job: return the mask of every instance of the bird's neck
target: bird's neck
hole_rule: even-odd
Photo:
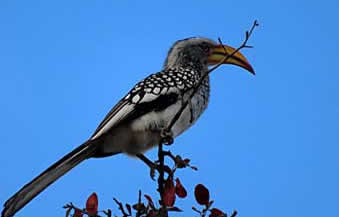
[[[199,77],[204,75],[208,70],[208,66],[203,64],[199,62],[201,61],[179,61],[172,64],[165,66],[165,69],[183,69],[189,71],[193,71],[199,74]]]
[[[182,68],[191,69],[195,71],[199,71],[199,72],[203,71],[203,67],[204,68],[202,64],[200,62],[196,62],[190,61],[192,62],[185,62],[182,64],[181,65]]]

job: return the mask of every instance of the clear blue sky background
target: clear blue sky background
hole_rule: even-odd
[[[0,105],[1,123],[0,127],[1,155],[0,202],[2,203],[21,187],[65,154],[87,139],[110,108],[138,81],[149,74],[160,70],[168,49],[175,40],[192,36],[221,37],[226,44],[237,46],[242,42],[245,30],[249,28],[254,20],[258,19],[261,25],[255,32],[250,42],[256,48],[244,51],[258,74],[254,77],[242,69],[232,66],[223,66],[212,74],[211,102],[207,111],[193,128],[177,139],[171,150],[190,158],[200,171],[181,171],[177,173],[189,192],[189,199],[177,201],[177,205],[185,210],[185,216],[193,216],[191,206],[196,204],[192,197],[195,184],[204,183],[210,190],[216,206],[230,212],[236,208],[242,217],[264,217],[339,216],[339,132],[339,59],[338,2],[333,0],[311,1],[138,1],[77,0],[41,1],[36,0],[24,1],[2,0],[0,4],[0,90],[1,98]],[[114,208],[114,213],[119,214],[112,200],[113,195],[123,201],[132,203],[136,201],[138,188],[156,198],[155,183],[149,179],[149,172],[141,162],[121,155],[116,157],[88,160],[59,180],[18,213],[18,217],[37,216],[64,216],[63,205],[71,201],[78,205],[84,205],[86,198],[94,191],[99,194],[100,208]],[[155,151],[150,151],[147,156],[154,157]]]

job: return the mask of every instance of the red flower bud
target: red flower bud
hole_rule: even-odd
[[[177,195],[181,198],[185,198],[187,196],[187,192],[185,188],[183,186],[178,178],[176,179],[176,183],[175,190],[177,191],[175,191]]]
[[[165,184],[163,199],[164,205],[167,206],[172,207],[174,205],[175,201],[175,191],[176,191],[172,178],[169,177],[166,181]]]
[[[75,209],[75,213],[74,211],[73,217],[82,217],[83,215],[83,214],[79,209]]]
[[[154,204],[151,197],[149,195],[145,194],[144,197],[148,200],[148,204],[152,207],[154,207]]]
[[[195,194],[196,201],[201,205],[208,205],[209,201],[209,192],[207,188],[203,185],[202,184],[198,184],[195,188],[194,194]]]
[[[88,199],[87,198],[86,207],[86,211],[87,211],[89,215],[96,215],[98,211],[98,198],[96,194],[97,193],[93,193],[93,195],[92,193]]]
[[[220,210],[216,208],[214,208],[209,211],[211,212],[209,216],[210,217],[218,217],[225,216],[225,214]]]

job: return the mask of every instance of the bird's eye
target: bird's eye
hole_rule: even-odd
[[[203,42],[200,46],[203,51],[208,52],[209,52],[210,48],[208,44],[204,42],[204,44]]]

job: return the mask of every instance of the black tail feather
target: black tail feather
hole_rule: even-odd
[[[96,145],[88,141],[83,144],[75,149],[71,152],[55,163],[30,182],[23,187],[15,194],[4,204],[4,208],[1,215],[3,217],[9,217],[13,216],[18,211],[28,203],[41,192],[51,184],[67,172],[86,159],[94,155],[96,149]]]

